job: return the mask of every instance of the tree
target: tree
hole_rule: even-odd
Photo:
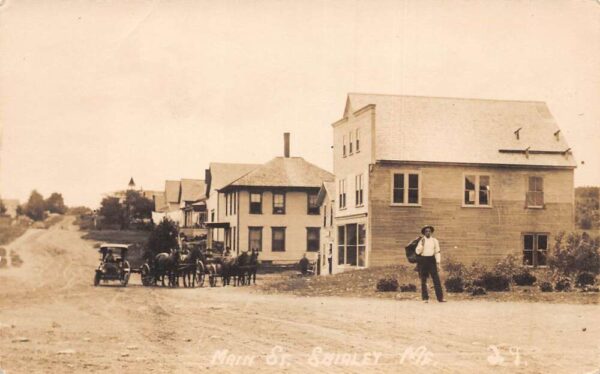
[[[6,214],[7,211],[6,207],[1,199],[0,200],[0,215],[2,215]]]
[[[124,208],[122,204],[120,203],[119,198],[113,197],[105,197],[101,202],[101,206],[99,211],[100,215],[104,217],[105,222],[109,224],[123,224],[123,214]]]
[[[594,229],[600,226],[600,187],[577,187],[575,190],[575,217],[578,228],[585,230]]]
[[[45,202],[43,197],[40,193],[35,190],[33,190],[30,195],[29,199],[24,208],[24,212],[27,216],[35,221],[39,221],[44,220],[46,215],[45,212]]]
[[[151,255],[153,259],[158,253],[167,252],[171,249],[175,248],[179,248],[179,243],[178,241],[179,231],[176,223],[165,216],[162,221],[154,228],[149,237],[147,247],[149,251],[148,255]]]
[[[67,207],[65,206],[63,198],[61,194],[59,193],[53,192],[45,201],[46,210],[52,213],[62,214],[66,213],[67,209]]]
[[[153,201],[145,197],[137,191],[131,190],[126,192],[125,204],[127,211],[126,213],[129,218],[140,219],[151,218],[154,205]]]

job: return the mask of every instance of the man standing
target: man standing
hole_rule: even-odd
[[[430,225],[428,225],[422,228],[421,232],[424,236],[419,242],[416,248],[417,260],[419,272],[419,276],[421,280],[422,298],[425,302],[428,302],[427,277],[431,276],[434,286],[437,299],[440,302],[444,302],[442,289],[438,271],[441,259],[439,243],[437,239],[433,237],[434,227]]]

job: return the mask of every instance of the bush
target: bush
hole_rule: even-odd
[[[523,265],[520,259],[513,255],[508,255],[497,263],[492,270],[493,273],[497,275],[503,275],[511,279],[518,274],[519,274],[526,270]]]
[[[452,293],[460,293],[464,292],[465,286],[465,284],[463,278],[459,276],[452,276],[448,278],[447,278],[444,284],[447,291],[447,292]]]
[[[599,248],[600,238],[591,239],[588,234],[571,233],[567,235],[562,233],[557,236],[555,245],[548,259],[548,263],[551,269],[560,274],[566,276],[572,276],[581,272],[589,272],[595,275],[600,274],[600,255]]]
[[[583,272],[579,273],[576,279],[576,283],[577,287],[582,287],[590,285],[594,285],[596,281],[596,277],[593,273],[589,272]]]
[[[552,292],[553,290],[552,284],[549,282],[542,282],[540,286],[540,290],[543,292]]]
[[[409,283],[410,284],[405,284],[400,286],[400,291],[403,292],[416,292],[417,290],[417,288],[415,284]]]
[[[569,291],[571,288],[571,282],[569,278],[563,277],[564,278],[560,278],[555,284],[554,288],[556,291],[563,292]]]
[[[475,287],[471,289],[471,295],[474,296],[480,296],[485,295],[487,294],[486,290],[482,287]]]
[[[378,292],[396,292],[398,289],[399,285],[397,279],[393,278],[383,278],[378,281],[376,287]]]
[[[465,265],[450,258],[448,258],[448,259],[444,261],[442,266],[443,270],[447,273],[449,277],[462,277],[466,276],[467,272],[467,269]]]
[[[536,276],[532,274],[529,270],[525,269],[518,273],[514,275],[513,276],[513,280],[517,285],[522,286],[530,286],[534,284],[537,280]]]
[[[492,272],[487,272],[479,279],[483,287],[488,291],[510,291],[510,279],[508,276],[500,274],[496,274]]]

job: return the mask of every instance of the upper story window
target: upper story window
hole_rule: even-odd
[[[353,134],[351,131],[349,134],[349,154],[352,155],[353,153]]]
[[[464,195],[463,204],[466,206],[491,206],[490,175],[465,175],[464,180]]]
[[[213,209],[212,208],[210,216],[211,220],[211,222],[215,222],[215,210]]]
[[[318,203],[318,194],[314,193],[308,193],[307,198],[307,213],[311,215],[316,215],[320,214],[320,211]]]
[[[527,207],[540,208],[544,208],[544,193],[543,178],[539,176],[530,176],[528,179],[528,189],[526,195],[526,199]]]
[[[420,205],[420,191],[421,187],[420,174],[419,172],[394,172],[392,180],[392,205]]]
[[[250,195],[250,214],[262,214],[262,193],[258,192],[251,192]]]
[[[347,149],[345,148],[347,147],[346,142],[346,137],[347,136],[343,135],[343,142],[342,151],[343,157],[346,157],[347,154],[346,153]]]
[[[345,209],[346,207],[346,196],[345,181],[344,179],[340,179],[339,182],[339,208],[341,209]]]
[[[357,154],[359,151],[360,153],[360,129],[356,129],[356,137],[355,141],[356,147],[355,146]]]
[[[327,205],[323,205],[323,227],[326,227],[327,225]]]
[[[273,214],[285,214],[285,205],[286,201],[285,197],[285,193],[281,192],[276,192],[274,193],[273,194]]]
[[[364,175],[360,174],[355,177],[355,202],[356,206],[362,206],[363,204],[363,176]]]

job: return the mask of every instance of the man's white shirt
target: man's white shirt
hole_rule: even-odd
[[[440,249],[439,243],[437,239],[433,237],[428,238],[424,236],[419,242],[415,250],[417,255],[426,256],[435,256],[436,262],[439,264],[441,260]]]

